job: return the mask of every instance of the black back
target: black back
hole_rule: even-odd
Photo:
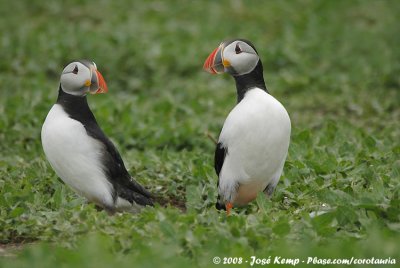
[[[218,177],[219,175],[221,170],[224,162],[225,157],[227,153],[228,152],[226,148],[223,147],[222,143],[219,142],[216,146],[214,160],[214,167]]]
[[[102,131],[88,105],[86,96],[76,96],[65,93],[62,89],[60,85],[57,103],[61,105],[67,114],[72,118],[82,123],[88,135],[104,144],[103,160],[102,158],[103,164],[107,178],[114,188],[114,192],[113,194],[114,200],[119,196],[131,202],[135,202],[141,205],[153,205],[151,198],[151,194],[146,190],[132,178],[126,169],[123,161],[119,153],[113,144]]]
[[[216,145],[214,160],[214,166],[218,177],[217,188],[219,187],[219,176],[225,159],[226,155],[228,152],[227,148],[224,148],[221,142]],[[218,195],[216,204],[216,208],[219,210],[223,209],[223,210],[227,209],[225,207],[225,204],[221,204],[220,201],[220,195]]]
[[[264,90],[268,93],[267,87],[266,87],[263,75],[263,68],[261,60],[259,60],[255,68],[250,73],[242,75],[237,76],[233,76],[235,80],[236,84],[237,94],[237,101],[238,103],[243,99],[245,94],[249,89],[254,88],[256,87]]]

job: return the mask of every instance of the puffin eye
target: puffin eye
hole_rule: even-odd
[[[77,74],[78,74],[78,67],[76,64],[75,67],[72,72],[72,73]]]
[[[239,43],[237,43],[235,49],[236,54],[238,54],[242,53],[242,51],[239,45]]]

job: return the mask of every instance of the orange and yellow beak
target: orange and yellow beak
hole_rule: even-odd
[[[108,92],[108,88],[104,78],[100,72],[96,70],[95,72],[96,72],[98,83],[98,88],[96,92],[94,93],[97,94],[102,93],[106,93]]]
[[[224,64],[223,57],[222,55],[224,47],[224,43],[221,43],[220,46],[215,49],[214,50],[207,58],[203,66],[203,69],[208,72],[212,74],[224,73],[225,69]]]
[[[87,86],[91,87],[90,88],[89,92],[92,94],[106,93],[108,92],[108,88],[104,78],[100,72],[94,66],[90,68],[92,72],[91,81],[87,81]]]

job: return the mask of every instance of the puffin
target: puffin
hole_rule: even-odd
[[[49,163],[61,180],[73,189],[73,190],[110,214],[127,211],[133,213],[139,212],[144,206],[153,206],[152,195],[130,176],[118,151],[99,126],[87,103],[87,94],[108,93],[108,87],[102,75],[94,62],[87,60],[77,60],[66,65],[61,74],[57,100],[48,113],[41,130],[41,139],[44,152]]]
[[[221,43],[207,58],[202,68],[212,74],[228,73],[234,78],[236,85],[237,103],[226,118],[217,142],[214,157],[214,163],[215,171],[218,177],[218,195],[216,205],[217,210],[225,210],[228,215],[233,207],[241,207],[246,205],[257,197],[258,193],[264,192],[267,198],[272,195],[282,173],[289,147],[291,130],[291,123],[289,115],[283,105],[268,92],[264,79],[262,63],[256,48],[250,41],[243,39],[233,39]]]

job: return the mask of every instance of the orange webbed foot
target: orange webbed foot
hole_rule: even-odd
[[[231,203],[226,203],[226,212],[228,217],[230,214],[231,209],[233,208],[233,204]]]

